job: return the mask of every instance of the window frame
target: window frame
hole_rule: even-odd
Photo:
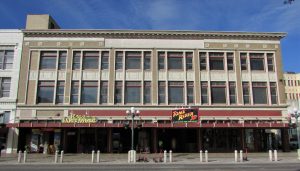
[[[182,81],[168,81],[168,104],[184,104],[185,102],[185,97],[184,82]],[[177,95],[180,93],[171,93],[172,89],[171,91],[172,88],[177,88],[181,90],[182,92],[181,101],[179,102],[174,100],[181,98],[179,97],[178,97],[174,99],[170,98],[173,96],[169,96],[172,94]]]
[[[151,81],[144,81],[144,89],[143,93],[144,97],[143,95],[144,104],[151,104],[152,102],[151,91],[151,86],[152,88],[151,84]],[[150,90],[149,91],[149,94],[146,93],[146,89]],[[149,102],[145,99],[149,98]]]
[[[80,103],[83,104],[96,104],[98,103],[98,81],[82,81],[81,84],[80,100]],[[96,90],[97,92],[92,94],[93,96],[94,94],[95,101],[85,101],[84,96],[86,95],[84,94],[83,94],[85,89],[89,89],[87,88],[96,88]]]
[[[125,54],[125,70],[141,70],[142,68],[142,60],[143,56],[142,51],[126,51]],[[133,60],[131,59],[135,59],[139,60],[138,63],[138,65],[128,65],[130,61],[131,60]],[[132,66],[136,66],[136,68],[131,68]],[[129,58],[130,60],[128,60]]]
[[[109,69],[109,65],[110,53],[109,51],[101,51],[101,64],[100,62],[101,68],[100,66],[101,70],[108,70]]]
[[[140,81],[126,81],[125,83],[125,87],[124,94],[125,92],[124,96],[125,94],[124,103],[127,104],[141,104],[142,100],[141,91],[142,93],[142,86]],[[128,91],[129,88],[137,88],[138,92],[139,91],[138,95],[138,99],[132,99],[128,97],[134,97],[132,96],[133,95],[129,96]],[[133,101],[128,101],[130,99]]]
[[[101,81],[100,84],[100,92],[99,103],[102,104],[107,104],[108,102],[108,81]]]
[[[201,104],[204,105],[208,105],[209,104],[209,100],[208,96],[209,98],[208,93],[208,82],[206,81],[201,81],[200,85],[201,87]],[[205,94],[203,93],[205,89],[206,93]],[[202,100],[205,99],[207,100]],[[202,102],[205,101],[207,102]]]
[[[9,98],[11,94],[11,77],[0,77],[0,98]],[[5,84],[8,84],[9,86],[8,90],[4,90],[4,88],[3,88]],[[5,95],[4,97],[4,94],[8,93],[8,96]],[[7,81],[4,80],[9,80]]]
[[[255,105],[267,105],[269,101],[268,98],[269,97],[268,94],[267,83],[265,82],[252,82],[252,87],[253,103]],[[264,88],[265,94],[266,92],[265,96],[266,94],[265,99],[265,103],[260,103],[256,102],[256,98],[255,89],[257,88]],[[263,96],[261,95],[263,94],[259,93],[259,97]],[[262,99],[261,97],[260,99]]]
[[[75,80],[71,82],[70,97],[70,104],[79,104],[79,93],[80,95],[79,89],[80,85],[79,87],[79,81]],[[76,98],[77,96],[77,100],[76,102],[73,100],[75,96]],[[76,89],[77,93],[74,92]]]
[[[264,71],[266,70],[265,65],[265,58],[264,53],[249,53],[250,66],[250,70],[253,71]],[[258,69],[253,67],[258,67],[254,65],[253,64],[254,60],[258,61],[258,60],[262,62],[262,64],[263,68]]]
[[[5,50],[0,50],[0,57],[2,57],[2,61],[0,58],[0,70],[9,70],[13,69],[14,60],[14,56],[15,54],[14,50],[10,49],[3,49]],[[9,52],[12,52],[12,55],[11,56],[6,54]],[[11,57],[11,62],[7,62],[9,57]],[[12,67],[6,67],[10,65]]]
[[[64,99],[65,87],[65,81],[57,81],[56,92],[55,103],[58,104],[63,104],[64,103]],[[61,95],[59,92],[59,88],[63,88],[63,92]],[[61,98],[59,97],[63,97],[63,98],[62,102],[58,100]]]
[[[184,53],[182,52],[177,52],[169,51],[171,52],[167,52],[167,66],[168,70],[184,70]],[[181,63],[180,61],[181,64],[177,65],[180,67],[176,68],[177,67],[173,68],[169,67],[172,66],[177,66],[172,64],[174,64],[174,63],[171,64],[171,62],[174,62],[173,60],[175,60],[175,62],[175,63],[179,63],[179,61],[176,61],[176,60],[180,59],[181,59]]]
[[[39,81],[38,84],[36,98],[37,96],[36,101],[36,103],[39,104],[45,104],[43,103],[47,104],[45,103],[49,104],[53,104],[54,103],[55,95],[55,81]],[[40,90],[41,92],[40,88],[43,87],[51,87],[52,89],[52,98],[50,103],[50,101],[48,102],[41,101],[42,98],[40,98]]]
[[[211,92],[210,91],[211,97],[211,103],[214,104],[227,104],[227,99],[226,82],[224,81],[211,81],[211,88],[210,86]],[[222,88],[224,92],[224,98],[222,98],[226,101],[222,102],[213,102],[218,100],[214,99],[214,97],[213,93],[214,93],[213,89],[220,89],[218,88]],[[219,92],[218,95],[220,95]]]
[[[224,71],[225,69],[225,60],[224,62],[225,57],[224,52],[209,52],[209,69],[212,71]],[[217,62],[218,60],[220,63],[220,60],[222,64],[222,68],[212,68],[217,66],[214,65],[214,62]],[[223,55],[220,55],[221,54]]]
[[[123,81],[115,81],[114,94],[114,104],[122,104],[123,102]],[[118,93],[116,93],[117,91],[118,89]]]
[[[100,58],[99,55],[99,51],[83,51],[82,54],[82,70],[98,70],[99,68],[99,62]],[[97,60],[91,63],[88,62],[92,62],[87,60],[87,59],[91,59],[95,60],[95,59]]]
[[[50,51],[42,51],[40,52],[39,65],[39,70],[56,70],[57,68],[58,52],[59,51],[48,50]],[[49,59],[47,60],[52,59],[51,61],[51,65],[46,67],[44,66],[47,66],[42,64],[46,63],[48,62],[45,62],[45,59],[48,59],[47,58]],[[53,59],[55,59],[54,63],[53,60]],[[52,66],[53,65],[55,66]]]

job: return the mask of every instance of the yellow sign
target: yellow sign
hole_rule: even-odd
[[[95,123],[97,122],[96,117],[89,116],[83,115],[69,114],[71,115],[63,119],[62,123]]]

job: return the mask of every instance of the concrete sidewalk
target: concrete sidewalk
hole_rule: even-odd
[[[208,153],[208,162],[200,163],[199,153],[173,153],[172,158],[174,164],[232,164],[236,163],[234,160],[234,153]],[[274,162],[269,161],[269,154],[265,152],[266,153],[248,153],[247,160],[242,163],[246,163],[250,164],[261,163],[300,163],[300,160],[297,159],[297,152],[292,152],[286,153],[278,152],[278,162],[272,161]],[[123,153],[119,154],[101,153],[100,158],[100,164],[128,164],[128,154]],[[39,154],[33,153],[29,153],[27,156],[27,164],[54,164],[54,155]],[[63,163],[68,164],[91,164],[91,154],[65,154]],[[0,164],[18,164],[17,162],[18,158],[17,154],[3,154],[0,159]],[[153,158],[159,156],[159,154],[149,154],[145,155],[137,154],[137,159],[140,157],[146,156],[149,162],[136,162],[136,164],[164,164],[163,162],[155,163]],[[170,164],[168,155],[167,159],[167,163]],[[60,155],[58,155],[58,163],[60,160]],[[96,162],[96,153],[95,155],[94,162]],[[21,162],[23,163],[23,154]],[[202,156],[204,157],[204,152]],[[205,160],[203,157],[203,162]],[[98,164],[97,162],[93,164]]]

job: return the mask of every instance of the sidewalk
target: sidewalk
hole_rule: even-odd
[[[173,160],[172,164],[232,164],[236,163],[234,160],[234,153],[208,153],[208,162],[200,163],[199,153],[173,153]],[[297,159],[297,152],[292,152],[286,153],[278,152],[278,162],[272,161],[274,162],[269,161],[269,154],[265,152],[266,153],[248,153],[248,160],[243,162],[244,163],[252,164],[259,163],[300,163],[300,160]],[[123,153],[119,154],[101,153],[100,158],[100,164],[128,164],[128,154]],[[91,164],[91,154],[65,154],[64,157],[63,163],[68,164]],[[29,153],[27,156],[27,164],[54,164],[54,155],[52,155]],[[18,164],[17,161],[18,157],[17,154],[3,154],[0,159],[0,164]],[[163,163],[156,163],[153,161],[153,157],[157,157],[157,154],[149,154],[146,155],[149,162],[136,162],[136,164],[165,164]],[[99,164],[96,161],[96,155],[95,153],[94,164]],[[168,155],[167,159],[167,163],[170,164]],[[60,155],[58,155],[58,163],[60,160]],[[22,164],[23,162],[23,154],[22,156]],[[137,159],[140,154],[137,154]],[[202,161],[205,161],[204,157]]]

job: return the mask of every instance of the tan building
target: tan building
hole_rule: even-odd
[[[40,17],[30,15],[27,19],[27,25],[24,31],[24,43],[18,95],[18,111],[19,123],[9,125],[20,129],[19,149],[29,146],[31,151],[38,151],[41,146],[45,152],[59,147],[68,152],[87,152],[93,149],[105,152],[127,152],[130,148],[130,130],[123,128],[130,121],[125,111],[133,106],[140,111],[140,116],[134,119],[139,129],[135,129],[135,146],[153,152],[163,149],[179,152],[197,152],[201,149],[212,151],[229,151],[247,148],[251,151],[262,151],[272,148],[288,149],[286,104],[283,81],[280,42],[286,33],[218,32],[184,31],[123,30],[70,30],[60,29],[49,16]],[[273,128],[281,135],[281,139],[272,132]],[[38,24],[47,22],[42,26]]]

